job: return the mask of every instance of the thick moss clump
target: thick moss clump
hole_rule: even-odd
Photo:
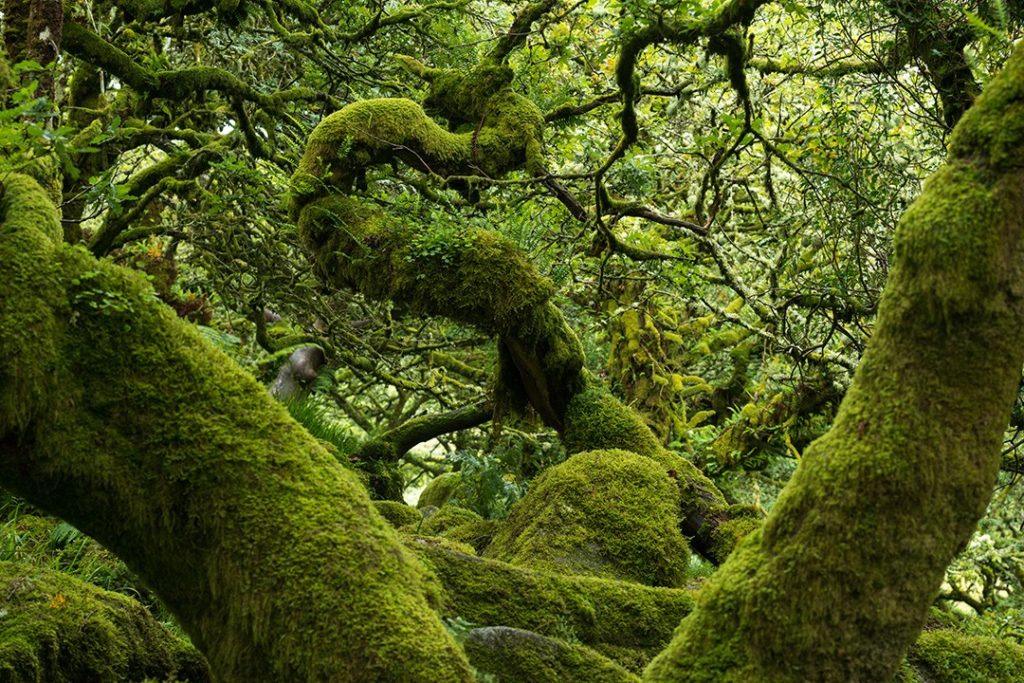
[[[899,683],[987,683],[995,681],[1002,683],[1024,683],[1024,646],[1005,640],[990,637],[970,636],[950,630],[937,630],[923,632],[907,656],[907,665],[896,679]]]
[[[426,105],[447,117],[451,124],[472,123],[470,130],[457,133],[446,130],[426,114],[418,103],[402,98],[372,99],[353,103],[324,119],[311,134],[303,157],[292,179],[291,190],[296,213],[310,200],[334,190],[350,192],[368,167],[397,159],[423,172],[443,177],[454,175],[500,177],[522,167],[535,174],[543,172],[544,166],[541,150],[544,122],[544,115],[531,100],[515,93],[508,85],[512,78],[506,67],[490,66],[466,73],[428,69],[406,57],[411,68],[433,81]]]
[[[103,590],[67,575],[37,567],[9,562],[0,562],[0,661],[0,680],[10,683],[79,683],[86,680],[101,683],[137,683],[147,679],[170,680],[198,683],[210,680],[206,665],[196,650],[163,628],[142,605],[127,597]]]
[[[388,500],[379,500],[373,502],[374,506],[379,514],[394,527],[398,528],[409,525],[418,525],[423,521],[423,517],[419,510],[406,504]]]
[[[566,409],[563,442],[568,452],[573,453],[589,450],[621,449],[649,457],[660,457],[663,449],[650,429],[639,414],[626,406],[597,381],[590,378],[585,388],[574,395]]]
[[[1024,183],[1020,164],[1024,140],[1021,111],[1024,100],[1024,48],[1019,48],[957,127],[949,161],[926,184],[922,195],[903,216],[895,238],[895,254],[872,338],[830,432],[810,446],[763,527],[743,540],[726,563],[705,585],[697,610],[684,621],[670,646],[646,669],[646,681],[818,681],[891,680],[920,629],[949,562],[967,541],[990,496],[1000,462],[1000,447],[1024,363]]]
[[[0,485],[69,522],[114,551],[161,598],[206,657],[216,678],[226,683],[273,680],[469,681],[469,666],[431,608],[435,586],[372,505],[356,476],[341,466],[251,377],[154,297],[152,288],[136,273],[96,260],[83,250],[59,244],[59,224],[39,185],[10,175],[5,180],[0,241],[0,363],[4,402],[0,404]],[[23,404],[8,402],[12,384]],[[24,324],[33,332],[29,344]]]
[[[302,211],[298,224],[300,235],[312,253],[320,275],[329,282],[354,289],[372,298],[390,300],[416,314],[443,315],[491,333],[505,334],[517,332],[521,324],[553,294],[553,285],[533,268],[519,248],[506,238],[487,230],[459,230],[438,247],[407,224],[386,215],[374,206],[344,195],[334,195],[316,200]]]
[[[443,588],[442,615],[449,617],[460,617],[474,624],[490,626],[504,625],[536,632],[551,637],[579,641],[621,662],[635,663],[657,653],[668,641],[680,621],[693,607],[693,593],[689,590],[650,587],[631,582],[532,571],[504,563],[448,550],[435,543],[413,540],[408,544],[432,570]]]
[[[500,526],[499,522],[495,520],[479,520],[453,526],[444,532],[443,536],[454,541],[466,544],[474,548],[477,554],[483,554],[492,541]]]
[[[625,451],[593,451],[575,455],[565,462],[544,472],[535,482],[525,497],[518,502],[488,548],[488,555],[493,558],[536,569],[628,580],[655,586],[681,586],[685,580],[689,559],[688,545],[679,530],[679,508],[678,491],[662,467],[650,459]]]
[[[432,479],[422,491],[417,502],[417,508],[433,507],[442,508],[457,492],[461,484],[461,475],[457,472],[446,472]]]
[[[472,511],[449,503],[444,505],[432,514],[425,518],[419,529],[420,533],[427,535],[446,535],[449,530],[462,525],[483,521],[480,515]]]
[[[658,463],[676,484],[680,498],[680,529],[690,540],[690,546],[715,564],[723,563],[741,538],[760,524],[760,514],[751,514],[747,511],[732,509],[716,486],[688,460],[665,449],[638,413],[625,405],[592,377],[586,375],[583,389],[574,393],[565,413],[563,440],[569,453],[595,449],[622,449],[643,455]]]
[[[496,676],[503,683],[638,683],[639,678],[614,662],[585,646],[543,636],[533,632],[501,626],[473,629],[463,644],[471,663],[478,669]]]

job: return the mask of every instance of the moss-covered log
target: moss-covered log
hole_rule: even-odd
[[[1019,48],[954,130],[948,162],[927,182],[923,194],[904,215],[895,238],[895,259],[880,307],[875,333],[830,432],[810,446],[763,528],[744,540],[702,593],[698,609],[684,621],[671,646],[645,672],[649,681],[809,681],[890,680],[920,629],[949,562],[968,539],[989,498],[999,464],[1000,445],[1024,361],[1024,50]]]
[[[469,666],[429,606],[437,590],[372,505],[355,475],[341,467],[259,384],[158,302],[142,276],[97,260],[82,249],[63,245],[57,212],[43,190],[28,176],[6,176],[0,206],[0,389],[0,484],[68,521],[116,552],[163,600],[207,658],[218,681],[469,681]]]
[[[161,626],[141,604],[125,596],[106,591],[62,573],[18,563],[0,561],[0,679],[8,683],[78,683],[82,681],[101,683],[138,683],[148,679],[180,681],[184,683],[204,683],[211,680],[205,662],[193,647]]]

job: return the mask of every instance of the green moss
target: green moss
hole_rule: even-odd
[[[689,559],[688,545],[679,530],[679,509],[678,490],[662,468],[654,461],[627,451],[592,451],[578,454],[539,476],[525,497],[518,502],[488,548],[489,557],[536,569],[614,578],[658,586],[681,586],[685,580]]]
[[[500,525],[496,520],[479,520],[453,526],[445,531],[443,535],[449,539],[469,545],[479,554],[483,554],[492,541]]]
[[[1024,85],[1024,50],[1018,49],[1003,73],[994,79],[993,96],[983,94],[959,125],[952,160],[926,184],[923,194],[901,220],[895,241],[896,251],[872,338],[830,431],[810,446],[762,528],[747,536],[703,589],[697,611],[684,620],[671,645],[645,672],[646,681],[725,681],[888,680],[896,675],[902,656],[921,630],[948,563],[967,541],[990,496],[999,464],[1002,437],[1017,390],[1024,353],[1024,238],[1021,221],[1024,209],[1019,167],[1002,169],[987,143],[1000,125],[1022,143],[1018,94]]]
[[[394,527],[398,528],[409,525],[419,525],[423,520],[422,514],[414,507],[396,501],[384,500],[377,500],[372,502],[378,513]]]
[[[676,484],[680,497],[681,530],[690,538],[692,547],[717,565],[724,561],[742,535],[757,526],[758,522],[747,520],[730,523],[734,516],[721,493],[714,484],[689,461],[664,449],[638,413],[626,406],[595,380],[588,377],[584,389],[573,396],[566,411],[563,441],[570,453],[588,449],[622,449],[643,455],[657,462]],[[718,530],[722,524],[729,524],[726,528]]]
[[[533,632],[501,626],[473,629],[463,645],[472,664],[478,669],[496,676],[500,681],[510,683],[622,683],[639,682],[638,678],[616,663],[585,646],[543,636]]]
[[[437,588],[376,511],[355,475],[341,466],[269,396],[265,388],[158,301],[142,276],[92,258],[85,250],[54,244],[54,212],[41,209],[39,186],[7,178],[0,246],[0,333],[4,387],[0,414],[0,485],[64,519],[110,548],[164,601],[222,681],[359,679],[403,681],[470,680],[469,666],[430,607]],[[8,386],[25,387],[17,393],[29,406],[10,402]]]
[[[681,619],[693,608],[693,594],[686,590],[644,586],[637,583],[533,571],[504,563],[446,550],[437,544],[413,540],[409,545],[431,568],[443,587],[442,615],[460,617],[474,624],[490,626],[504,625],[536,632],[547,636],[578,641],[591,647],[603,649],[606,655],[616,657],[620,654],[634,665],[639,651],[658,651],[668,640]]]
[[[61,363],[56,337],[62,325],[55,313],[60,310],[64,297],[52,256],[63,236],[58,213],[43,189],[29,176],[12,174],[4,178],[0,203],[0,263],[3,267],[4,296],[0,296],[0,401],[0,437],[36,418],[44,418],[48,397],[57,390],[56,372]]]
[[[533,102],[505,88],[491,92],[502,68],[481,75],[489,81],[481,90],[460,76],[439,76],[427,102],[457,120],[469,116],[476,128],[465,133],[452,133],[443,128],[427,115],[418,103],[402,98],[373,99],[356,102],[325,118],[310,135],[304,155],[292,179],[291,189],[294,213],[298,213],[305,204],[333,189],[350,192],[367,167],[386,163],[397,159],[421,171],[443,177],[458,175],[500,177],[524,165],[535,174],[544,169],[539,147],[544,124],[543,115]]]
[[[0,679],[14,683],[44,681],[55,683],[77,683],[81,681],[104,683],[136,682],[151,678],[198,682],[211,680],[202,659],[190,645],[166,631],[140,604],[124,596],[108,592],[63,574],[32,566],[0,561],[0,593],[5,597],[0,604]]]
[[[565,418],[565,427],[562,440],[569,453],[601,449],[620,449],[651,457],[660,456],[663,449],[640,415],[626,406],[595,380],[590,380],[585,388],[574,395],[567,408]]]
[[[456,472],[449,472],[439,475],[430,481],[420,494],[417,504],[418,509],[431,506],[439,508],[443,507],[461,487],[461,475]]]
[[[710,533],[712,544],[710,555],[717,559],[718,563],[724,562],[739,542],[762,525],[764,520],[762,513],[747,506],[735,505],[729,507],[729,518],[718,523]]]
[[[391,300],[417,314],[440,315],[477,327],[486,332],[502,334],[517,330],[531,312],[544,304],[554,291],[551,283],[537,272],[514,243],[492,232],[481,230],[464,230],[463,239],[441,252],[419,253],[415,248],[416,233],[413,227],[383,214],[378,209],[351,197],[334,195],[316,200],[303,210],[298,225],[300,235],[310,250],[320,275],[329,282],[356,290],[371,298]]]
[[[989,637],[971,636],[948,630],[937,630],[923,632],[907,656],[907,663],[920,680],[936,683],[988,683],[996,680],[1002,683],[1021,683],[1024,679],[1024,647],[1014,642]]]
[[[427,517],[419,528],[419,532],[428,535],[441,535],[457,526],[482,521],[481,517],[476,513],[449,503],[444,505],[433,514]]]

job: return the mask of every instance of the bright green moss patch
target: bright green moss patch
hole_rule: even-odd
[[[447,535],[445,532],[462,525],[483,521],[479,515],[472,511],[449,503],[442,506],[437,511],[425,518],[418,532],[428,535]]]
[[[518,502],[488,548],[488,556],[534,569],[629,580],[656,586],[680,586],[684,583],[689,561],[688,545],[679,530],[679,492],[661,466],[649,459],[626,451],[592,451],[575,455],[567,461],[544,472],[535,482],[525,497]]]
[[[434,507],[441,508],[455,495],[461,484],[461,475],[456,472],[449,472],[439,475],[430,481],[421,493],[417,502],[417,508]]]
[[[393,527],[398,528],[409,525],[419,525],[423,520],[422,514],[414,507],[396,501],[384,500],[378,500],[373,502],[374,506],[383,518],[389,522]]]
[[[987,637],[966,635],[948,630],[924,631],[907,655],[907,662],[918,676],[918,680],[934,683],[1019,683],[1024,682],[1024,646],[1010,641]]]
[[[168,632],[138,603],[124,596],[106,591],[63,574],[24,564],[0,562],[0,664],[0,680],[11,683],[80,683],[87,680],[102,683],[140,682],[146,679],[169,680],[198,683],[210,680],[205,664],[192,646]]]
[[[621,666],[591,649],[581,645],[543,636],[533,632],[501,626],[473,629],[463,644],[471,663],[478,669],[496,676],[499,681],[511,683],[638,683],[639,679]]]

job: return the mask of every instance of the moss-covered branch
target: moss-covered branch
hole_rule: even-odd
[[[170,70],[151,70],[141,65],[122,50],[75,21],[67,20],[63,49],[78,58],[108,71],[140,94],[163,99],[180,100],[211,90],[222,92],[228,97],[252,102],[269,111],[279,111],[285,103],[300,101],[324,101],[337,106],[335,100],[311,88],[297,87],[272,93],[263,93],[231,72],[217,67],[199,66]]]
[[[539,20],[556,6],[560,0],[538,0],[527,5],[518,13],[509,29],[496,43],[487,56],[488,60],[495,63],[502,63],[511,52],[524,43],[530,33],[532,25]]]
[[[443,413],[424,415],[410,420],[380,436],[379,440],[388,443],[393,450],[395,460],[399,458],[416,445],[445,434],[478,426],[489,421],[493,413],[493,406],[488,404],[468,406]]]
[[[433,226],[436,237],[419,233],[414,226],[390,216],[377,207],[352,195],[367,167],[397,158],[419,169],[444,175],[471,161],[477,147],[491,150],[478,161],[488,165],[489,175],[503,175],[528,162],[530,146],[538,147],[543,120],[537,107],[509,89],[506,67],[482,66],[466,74],[432,69],[406,58],[408,68],[432,84],[427,103],[454,123],[468,122],[478,126],[474,133],[458,134],[446,132],[414,102],[402,99],[371,100],[355,103],[325,119],[313,133],[292,183],[292,207],[301,237],[312,254],[317,271],[323,279],[374,298],[390,300],[415,314],[445,316],[500,337],[501,366],[499,400],[503,407],[530,404],[550,426],[560,430],[571,452],[594,449],[620,449],[657,459],[666,474],[676,479],[682,494],[682,529],[695,537],[695,546],[715,562],[722,561],[741,532],[756,523],[748,518],[722,534],[733,514],[718,489],[689,462],[664,450],[637,415],[589,377],[583,367],[582,346],[550,299],[553,286],[534,269],[516,245],[489,231],[449,226]]]
[[[500,626],[473,629],[467,636],[464,647],[472,663],[480,670],[499,677],[501,681],[529,681],[533,683],[639,683],[639,678],[615,662],[582,645],[540,635],[534,632]]]
[[[685,620],[670,647],[645,672],[649,681],[724,681],[889,680],[895,673],[903,654],[916,637],[950,560],[965,545],[989,499],[1000,461],[1000,445],[1024,362],[1024,157],[1024,49],[1019,48],[954,130],[948,163],[927,182],[923,194],[903,216],[895,240],[896,259],[883,295],[875,332],[830,432],[810,446],[763,528],[747,538],[705,588],[697,611]]]
[[[418,562],[401,547],[395,534],[375,511],[355,474],[340,467],[261,386],[155,299],[151,288],[139,275],[93,258],[84,250],[63,245],[56,209],[33,179],[7,176],[0,208],[0,450],[0,484],[70,522],[117,553],[172,610],[221,681],[318,680],[469,681],[469,668],[429,605],[436,591]]]

